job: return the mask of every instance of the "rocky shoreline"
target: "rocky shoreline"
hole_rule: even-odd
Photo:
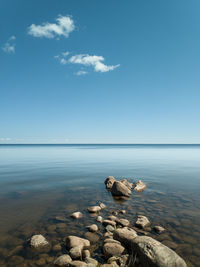
[[[159,267],[183,267],[187,266],[184,260],[175,252],[170,248],[156,240],[148,235],[152,229],[158,234],[167,231],[162,226],[158,225],[153,226],[147,217],[141,214],[137,218],[133,227],[130,227],[130,222],[126,217],[126,210],[111,210],[102,203],[97,203],[99,205],[87,207],[88,213],[94,217],[94,223],[90,225],[86,226],[87,231],[84,238],[78,236],[70,235],[65,238],[66,253],[61,255],[54,261],[50,262],[51,266],[69,266],[73,267],[78,266],[93,267],[98,266],[107,267],[111,266],[115,267],[119,266],[123,267],[127,266],[144,267],[148,267],[152,266]],[[108,191],[112,194],[114,198],[126,199],[130,197],[132,193],[132,191],[141,192],[147,187],[141,180],[134,184],[125,179],[118,181],[112,176],[109,176],[105,181],[105,185]],[[28,243],[31,248],[36,251],[47,250],[48,252],[48,247],[51,247],[51,243],[41,234],[38,234],[31,237]],[[102,247],[99,248],[101,261],[97,261],[98,257],[92,258],[91,255],[93,251],[92,244],[94,244],[98,239],[97,233],[102,235],[103,241]],[[70,215],[74,220],[78,220],[84,216],[81,211],[75,211]],[[104,219],[104,210],[111,214]],[[56,218],[59,219],[64,222],[66,218]],[[40,266],[45,266],[42,261]]]

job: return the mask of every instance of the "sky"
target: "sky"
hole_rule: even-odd
[[[153,143],[200,143],[200,0],[170,0],[166,1],[154,0],[125,0],[58,0],[1,0],[0,5],[0,143]]]

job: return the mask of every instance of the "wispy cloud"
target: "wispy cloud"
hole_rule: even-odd
[[[89,72],[86,71],[80,70],[75,73],[77,76],[85,75]]]
[[[15,48],[16,44],[15,43],[16,38],[14,35],[10,37],[7,42],[3,45],[2,50],[6,53],[10,54],[14,54],[15,52]]]
[[[105,60],[104,57],[95,55],[91,55],[93,56],[86,54],[78,54],[80,55],[75,55],[70,58],[69,59],[68,61],[73,64],[80,64],[86,66],[91,66],[93,67],[95,72],[107,72],[113,70],[118,67],[120,66],[120,64],[114,65],[107,65],[102,62],[103,61]]]
[[[59,62],[63,65],[67,64],[67,62],[66,57],[71,53],[67,51],[64,52],[62,52],[61,55],[57,55],[53,57],[58,60],[59,60]]]
[[[74,31],[75,27],[73,19],[69,16],[63,16],[59,15],[56,19],[56,23],[52,23],[46,22],[40,25],[37,25],[33,24],[28,27],[28,34],[29,34],[35,37],[44,37],[52,39],[53,38],[63,36],[67,38],[68,37],[70,33]]]

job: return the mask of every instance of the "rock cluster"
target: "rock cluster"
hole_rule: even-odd
[[[186,267],[186,262],[170,248],[149,236],[145,236],[152,229],[158,234],[159,234],[166,230],[163,227],[159,226],[150,227],[151,223],[147,217],[143,215],[138,215],[137,219],[134,223],[135,227],[131,227],[132,222],[122,217],[126,214],[126,210],[112,211],[109,216],[104,216],[105,218],[99,215],[106,207],[102,202],[98,205],[88,207],[87,211],[95,216],[95,220],[98,224],[93,223],[85,228],[89,231],[84,234],[85,238],[72,235],[67,236],[65,239],[65,245],[66,253],[58,257],[53,263],[55,267],[82,267],[80,266],[87,267],[123,267],[127,266],[142,267]],[[126,180],[116,181],[113,176],[109,176],[105,182],[107,189],[109,189],[113,195],[120,196],[130,196],[133,184]],[[33,248],[41,248],[50,245],[44,236],[40,235],[34,235],[30,240],[30,246]],[[93,255],[92,245],[96,243],[99,239],[102,235],[102,245],[101,250],[103,255],[102,260],[103,264],[101,264],[95,259],[90,256]],[[77,219],[84,215],[80,212],[74,212],[70,217]],[[134,191],[137,187],[136,191],[141,191],[142,185],[143,184],[140,180],[136,185]],[[62,247],[58,244],[53,246],[53,251],[61,251]],[[44,266],[41,261],[39,266]]]

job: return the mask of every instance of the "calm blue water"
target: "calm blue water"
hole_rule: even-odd
[[[1,217],[0,226],[0,245],[3,249],[10,248],[8,240],[11,234],[23,225],[31,224],[33,229],[37,229],[42,222],[48,224],[54,214],[65,205],[70,213],[75,208],[80,210],[85,205],[93,203],[97,200],[102,200],[114,208],[120,206],[127,208],[134,207],[130,217],[133,221],[137,213],[136,207],[150,217],[155,223],[159,223],[169,228],[170,236],[169,240],[180,245],[175,249],[196,267],[196,262],[200,262],[200,246],[199,242],[200,238],[200,145],[0,145],[0,199],[1,203],[0,210]],[[128,202],[121,204],[114,201],[111,195],[105,190],[104,183],[105,177],[112,175],[118,178],[127,178],[134,182],[141,178],[147,185],[147,189],[140,195],[133,195]],[[6,252],[0,252],[4,266],[9,266],[9,262],[6,258]],[[155,207],[148,200],[156,200],[159,205]],[[193,240],[188,241],[188,236],[193,234]],[[175,238],[174,230],[180,239]],[[187,248],[187,255],[185,251],[185,243]],[[195,243],[196,251],[192,248]],[[177,221],[173,227],[173,220]]]

